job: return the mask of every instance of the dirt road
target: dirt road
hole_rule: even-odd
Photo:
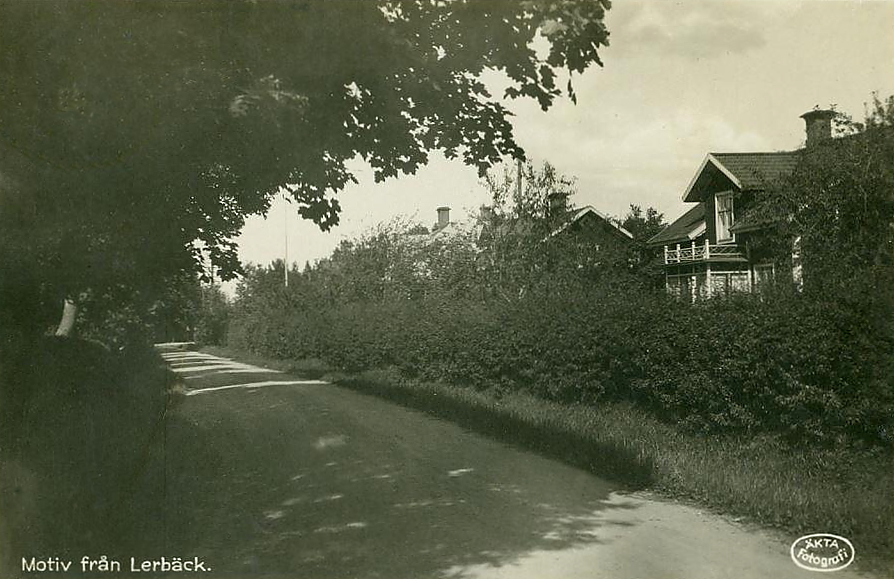
[[[207,577],[407,578],[454,577],[665,579],[729,579],[817,577],[793,565],[787,549],[794,538],[743,527],[718,516],[622,489],[587,472],[487,439],[435,418],[323,382],[307,380],[195,352],[172,352],[163,354],[186,385],[188,395],[169,418],[162,452],[166,466],[164,513],[153,532],[164,532],[164,551],[170,556],[199,557],[209,569]],[[833,575],[838,579],[862,576],[848,568]]]

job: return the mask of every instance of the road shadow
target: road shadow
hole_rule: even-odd
[[[207,577],[242,577],[325,578],[368,577],[407,578],[461,576],[463,568],[509,565],[535,551],[560,551],[604,543],[615,533],[604,531],[636,525],[636,502],[616,493],[619,487],[572,468],[505,448],[505,454],[516,456],[519,484],[487,478],[475,468],[446,470],[423,455],[395,462],[388,446],[367,446],[353,430],[358,424],[341,424],[341,399],[328,403],[330,393],[352,397],[371,422],[387,419],[396,410],[400,421],[407,411],[378,400],[329,385],[216,391],[190,397],[170,418],[166,439],[165,542],[168,554],[203,559],[212,570]],[[433,427],[452,433],[457,427],[413,412],[410,430]],[[561,489],[553,488],[551,471],[543,471],[545,467],[560,469]],[[494,452],[493,442],[484,442],[488,453]]]
[[[648,488],[654,484],[654,464],[650,457],[644,456],[634,448],[591,439],[580,434],[545,424],[534,424],[519,417],[487,407],[474,406],[449,397],[434,396],[430,393],[403,386],[386,383],[380,380],[372,381],[359,377],[349,377],[338,381],[339,385],[363,394],[381,397],[405,407],[420,410],[478,433],[525,450],[533,451],[543,455],[589,471],[598,476],[612,480],[628,490],[636,490]]]

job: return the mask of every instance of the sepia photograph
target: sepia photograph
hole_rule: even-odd
[[[894,0],[0,0],[0,579],[811,579],[894,578]]]

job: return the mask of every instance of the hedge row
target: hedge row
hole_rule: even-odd
[[[743,296],[692,305],[670,300],[659,292],[586,289],[562,295],[531,296],[512,302],[480,302],[443,297],[370,303],[322,304],[262,294],[240,301],[229,327],[229,345],[263,355],[293,359],[318,358],[335,367],[351,371],[394,366],[406,375],[484,388],[521,389],[550,400],[593,404],[604,398],[630,400],[667,419],[701,431],[777,432],[798,441],[860,440],[887,445],[894,415],[894,367],[890,354],[894,349],[891,337],[862,322],[861,313],[791,294],[765,298]]]

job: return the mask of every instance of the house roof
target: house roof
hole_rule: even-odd
[[[442,239],[460,236],[468,234],[472,227],[471,223],[451,221],[441,227],[433,229],[427,236],[431,239]]]
[[[698,203],[684,214],[647,241],[647,245],[662,245],[676,242],[694,240],[706,231],[705,214],[705,207],[703,203]]]
[[[480,225],[473,222],[461,221],[463,222],[450,221],[444,226],[434,228],[431,232],[415,233],[405,234],[402,238],[407,245],[420,249],[429,246],[439,241],[445,241],[466,238],[477,240],[480,234]]]
[[[683,195],[683,200],[689,202],[700,201],[705,193],[709,191],[718,179],[724,179],[741,190],[763,189],[767,183],[790,175],[794,170],[800,155],[799,151],[787,152],[741,153],[708,153]]]
[[[542,239],[544,241],[562,233],[588,217],[592,216],[611,226],[610,230],[621,239],[632,240],[634,235],[619,225],[615,220],[599,211],[590,205],[571,210],[561,217],[561,223]],[[479,243],[484,235],[496,236],[504,235],[510,232],[522,235],[527,235],[535,232],[535,220],[528,217],[502,221],[496,224],[489,222],[483,222],[478,232]]]
[[[633,240],[633,235],[609,217],[588,205],[576,210],[572,211],[569,218],[559,227],[550,233],[549,237],[555,236],[566,230],[575,223],[583,219],[589,214],[594,215],[612,226],[615,232],[621,237]]]

